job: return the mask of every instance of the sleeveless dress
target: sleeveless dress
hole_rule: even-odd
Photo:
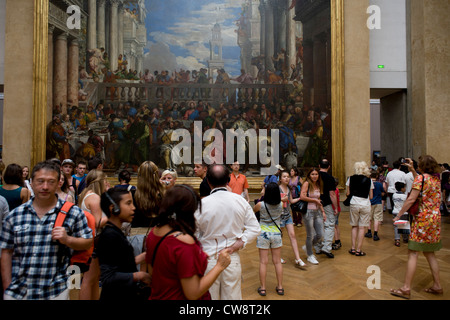
[[[9,206],[9,210],[11,211],[16,208],[22,204],[21,193],[22,187],[17,188],[13,190],[7,190],[2,187],[0,187],[0,195],[4,197],[7,201]]]

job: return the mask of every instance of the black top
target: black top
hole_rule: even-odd
[[[211,189],[209,185],[206,176],[201,183],[200,186],[200,197],[205,197],[210,195]]]
[[[134,252],[133,248],[121,230],[108,221],[99,237],[96,251],[98,256],[101,272],[100,280],[102,284],[102,288],[100,300],[129,300],[136,299],[138,288],[137,283],[133,282],[133,273],[138,271],[136,266]]]
[[[365,198],[369,197],[370,192],[371,188],[371,179],[363,175],[354,175],[350,177],[350,181],[349,185],[350,193],[354,196]]]
[[[328,205],[331,205],[332,203],[330,196],[330,191],[335,191],[336,187],[335,186],[335,180],[332,175],[328,174],[327,172],[319,171],[323,184],[323,193],[321,196],[322,204],[324,207]]]

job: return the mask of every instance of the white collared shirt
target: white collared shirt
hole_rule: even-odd
[[[224,248],[232,246],[239,238],[244,242],[244,246],[254,241],[261,231],[260,226],[250,204],[244,199],[241,196],[228,191],[224,188],[217,188],[212,190],[210,195],[202,199],[202,212],[197,211],[195,215],[197,227],[196,235],[207,255],[212,256],[224,249]]]

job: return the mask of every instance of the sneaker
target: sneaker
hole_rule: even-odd
[[[314,255],[310,255],[309,257],[308,255],[307,261],[311,263],[312,264],[316,265],[320,263],[316,260],[316,259]]]
[[[300,258],[299,260],[295,260],[295,263],[296,267],[304,267],[306,265]]]
[[[286,262],[282,257],[281,260],[281,264],[286,264]]]
[[[378,235],[374,235],[373,238],[374,241],[379,241],[380,239]]]
[[[371,232],[367,232],[365,235],[366,238],[372,238],[372,233]]]

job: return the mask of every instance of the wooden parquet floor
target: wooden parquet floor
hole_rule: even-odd
[[[267,269],[267,297],[262,297],[257,293],[257,289],[260,285],[259,278],[259,254],[255,243],[249,244],[241,253],[241,257],[243,272],[242,291],[244,300],[395,300],[401,299],[390,295],[389,289],[400,287],[403,283],[406,268],[407,256],[407,244],[403,243],[398,247],[394,246],[394,234],[391,214],[384,212],[384,222],[379,231],[380,241],[374,241],[368,238],[364,238],[363,251],[368,254],[363,257],[357,257],[347,253],[351,246],[351,228],[349,224],[348,213],[344,211],[340,213],[339,222],[341,236],[342,248],[333,251],[335,258],[331,259],[322,254],[316,255],[319,265],[312,265],[306,261],[306,253],[302,250],[306,237],[305,227],[295,227],[296,235],[300,254],[302,259],[307,265],[304,271],[295,267],[294,255],[287,232],[283,231],[283,238],[282,257],[287,261],[283,266],[283,286],[285,290],[285,296],[280,296],[275,292],[276,282],[275,270],[270,257]],[[450,300],[450,217],[442,217],[442,231],[443,249],[436,253],[439,262],[441,283],[444,289],[444,295],[437,296],[426,293],[422,290],[431,286],[432,278],[428,264],[424,256],[420,255],[411,293],[411,299],[418,300]],[[380,288],[369,289],[367,285],[368,279],[374,276],[371,266],[378,268]],[[376,283],[370,279],[369,284]]]
[[[306,253],[302,250],[306,237],[305,227],[295,227],[296,235],[300,254],[302,259],[307,265],[303,270],[295,267],[294,263],[295,258],[287,232],[283,231],[283,238],[282,257],[287,262],[283,266],[283,286],[285,290],[285,296],[280,296],[275,292],[276,282],[275,272],[270,255],[267,270],[267,297],[262,297],[257,293],[257,289],[260,285],[259,278],[259,253],[256,247],[256,241],[250,244],[241,252],[242,276],[242,288],[243,300],[267,301],[276,300],[364,300],[374,301],[402,299],[390,295],[389,289],[400,287],[403,283],[406,268],[407,256],[407,244],[403,243],[398,247],[394,246],[394,234],[391,214],[384,212],[384,222],[379,231],[380,241],[376,242],[368,238],[364,238],[363,251],[368,254],[363,257],[357,257],[349,254],[351,239],[351,228],[349,224],[349,215],[344,206],[339,218],[339,223],[341,234],[342,248],[333,251],[335,258],[331,259],[322,254],[316,255],[319,265],[312,265],[306,261]],[[411,294],[411,300],[450,300],[450,217],[443,217],[441,233],[443,244],[443,249],[436,253],[439,262],[441,283],[445,294],[438,296],[426,293],[422,290],[431,286],[432,278],[428,264],[424,256],[420,254]],[[373,266],[379,269],[380,288],[369,289],[367,285],[368,279],[375,274],[369,268]],[[71,290],[71,300],[78,300],[78,290]],[[133,234],[147,231],[134,229]]]

